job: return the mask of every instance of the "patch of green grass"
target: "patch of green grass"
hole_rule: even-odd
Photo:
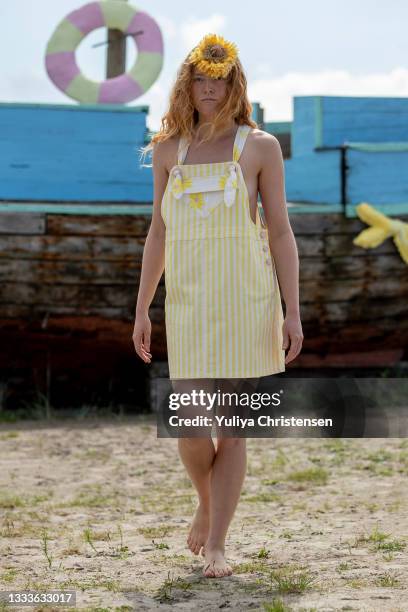
[[[13,582],[18,575],[19,571],[15,568],[10,568],[1,574],[1,578],[5,583],[9,583]]]
[[[84,460],[101,461],[105,463],[112,458],[112,452],[109,448],[95,449],[90,448],[75,454],[75,458],[80,460]]]
[[[394,472],[392,467],[390,466],[383,465],[374,463],[372,463],[367,466],[364,468],[378,476],[389,476],[393,475]]]
[[[176,567],[185,570],[190,569],[191,561],[191,557],[183,554],[176,554],[163,552],[159,549],[155,549],[153,553],[148,556],[148,559],[155,565],[162,565],[169,566],[173,571]]]
[[[298,470],[290,473],[287,475],[287,479],[291,481],[296,482],[305,483],[303,482],[318,484],[326,484],[328,479],[328,475],[327,471],[323,468],[319,467],[315,467],[302,470]]]
[[[378,530],[378,526],[376,526],[372,532],[368,535],[360,535],[356,537],[354,544],[356,547],[362,544],[371,543],[377,544],[387,539],[390,534],[387,534]]]
[[[400,499],[398,499],[388,504],[387,509],[390,512],[398,512],[400,509],[402,502]]]
[[[377,503],[373,502],[365,502],[364,504],[367,509],[370,513],[374,513],[379,509],[379,505]]]
[[[307,503],[305,502],[294,502],[292,506],[292,510],[306,511],[307,509]]]
[[[398,552],[404,550],[406,546],[406,543],[396,539],[393,540],[380,542],[376,545],[376,549],[379,550],[389,552]]]
[[[62,590],[71,588],[73,589],[77,588],[84,592],[93,589],[98,588],[105,589],[108,591],[116,593],[118,592],[122,592],[123,588],[122,584],[118,580],[102,579],[95,578],[81,581],[82,580],[69,579],[62,581],[58,584],[58,588]],[[44,588],[37,590],[45,590]],[[32,587],[31,586],[32,590],[36,590]]]
[[[336,571],[339,572],[346,571],[350,569],[351,569],[351,567],[348,562],[342,562],[336,567]]]
[[[374,452],[367,455],[366,458],[368,460],[377,463],[382,463],[386,461],[389,461],[393,459],[393,454],[389,451],[384,449],[380,449],[380,450]]]
[[[175,495],[173,491],[167,491],[161,487],[159,492],[155,495],[151,490],[149,495],[140,496],[139,500],[140,500],[143,512],[153,512],[161,514],[172,514],[176,512],[184,512],[188,513],[193,511],[196,505],[192,494]]]
[[[400,583],[399,579],[395,576],[394,576],[389,573],[385,573],[381,575],[373,582],[378,586],[387,587],[397,587],[401,584]]]
[[[277,484],[282,481],[281,480],[277,478],[272,478],[274,479],[263,479],[261,480],[261,484],[267,486],[272,486]]]
[[[367,580],[360,578],[352,578],[346,580],[346,585],[349,586],[354,589],[360,589],[369,586],[369,584]]]
[[[129,547],[124,545],[122,528],[118,524],[118,531],[120,540],[120,544],[111,544],[113,540],[112,533],[108,530],[100,532],[94,532],[90,527],[84,528],[83,533],[84,541],[98,554],[102,554],[95,546],[93,541],[106,541],[110,543],[109,550],[107,553],[110,557],[114,557],[122,559],[128,558],[129,554]]]
[[[26,506],[26,501],[22,496],[18,495],[14,495],[8,494],[5,492],[0,494],[0,508],[8,509],[12,509]]]
[[[153,545],[158,549],[170,549],[169,545],[166,543],[162,542],[158,543],[153,540],[152,541]]]
[[[287,529],[286,528],[279,536],[280,538],[284,538],[288,540],[292,540],[294,533]]]
[[[333,454],[345,454],[349,450],[348,447],[349,446],[343,439],[339,438],[329,439],[324,441],[323,446],[324,449]]]
[[[57,505],[58,508],[68,508],[80,506],[89,508],[100,507],[117,507],[121,505],[121,499],[116,491],[109,490],[105,490],[103,486],[99,484],[82,486],[76,496],[70,500]]]
[[[322,457],[318,455],[316,456],[309,456],[308,459],[311,463],[316,464],[321,464],[325,462],[325,459]]]
[[[289,608],[281,599],[275,599],[271,602],[273,603],[264,602],[263,605],[265,612],[291,612],[293,608]]]
[[[273,460],[273,463],[272,461],[274,467],[281,468],[285,466],[289,461],[288,457],[285,453],[281,448],[278,448],[277,451],[276,455]]]
[[[400,552],[406,548],[406,544],[403,540],[393,539],[389,540],[391,534],[380,531],[377,525],[370,534],[358,536],[355,541],[354,546],[356,546],[367,544],[371,544],[374,551],[382,551],[387,553],[394,552]]]
[[[49,519],[44,515],[40,524],[33,522],[38,519],[30,520],[29,513],[24,514],[27,520],[23,520],[19,513],[14,516],[10,516],[8,513],[4,518],[3,525],[0,531],[1,537],[13,538],[26,537],[37,537],[40,526],[44,526]]]
[[[251,574],[261,572],[261,573],[265,572],[268,568],[268,564],[266,562],[264,557],[258,558],[251,561],[243,562],[234,565],[233,570],[234,574],[247,574],[245,573]]]
[[[264,547],[262,547],[258,552],[256,556],[257,556],[258,559],[264,559],[269,557],[269,550],[268,550]]]
[[[278,494],[271,492],[262,492],[258,494],[246,497],[244,497],[243,501],[251,503],[266,502],[277,502],[282,504],[282,498]]]
[[[275,589],[280,593],[296,593],[300,594],[309,589],[315,584],[315,580],[307,569],[298,568],[297,566],[286,566],[281,568],[275,569],[269,572],[269,578],[270,586]]]
[[[161,539],[167,536],[174,528],[173,526],[168,524],[163,524],[165,525],[138,528],[138,533],[139,533],[148,539],[157,538]]]
[[[19,437],[19,432],[15,431],[7,431],[9,432],[5,432],[0,435],[0,440],[1,440],[13,439]]]
[[[180,589],[185,592],[191,588],[191,583],[184,580],[179,576],[175,578],[172,576],[170,576],[170,570],[166,579],[157,591],[154,597],[161,603],[174,601],[175,597],[174,594],[175,590]]]
[[[30,496],[16,494],[14,495],[6,493],[7,492],[0,493],[0,508],[6,509],[25,508],[34,506],[43,502],[50,500],[53,495],[53,491],[48,491],[47,493]]]

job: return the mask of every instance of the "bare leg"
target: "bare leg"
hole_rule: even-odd
[[[197,492],[199,503],[195,513],[187,540],[188,547],[197,556],[205,543],[208,536],[210,505],[210,474],[215,455],[215,448],[211,436],[211,428],[200,433],[204,437],[178,437],[178,446],[180,457]],[[202,389],[208,392],[213,392],[213,380],[197,379],[196,381],[186,380],[173,381],[173,387],[177,393],[189,393],[193,389]],[[203,414],[204,408],[190,405],[179,409],[179,416],[185,416],[192,417],[197,414]]]
[[[218,441],[216,457],[211,474],[210,528],[208,538],[205,544],[205,559],[204,574],[209,577],[218,577],[232,574],[232,569],[226,562],[224,557],[225,549],[225,540],[228,528],[233,517],[239,498],[246,471],[246,438],[224,438]]]
[[[208,538],[205,544],[205,563],[203,572],[206,577],[219,577],[232,574],[232,570],[225,560],[225,539],[239,499],[246,472],[246,439],[242,437],[227,437],[220,430],[217,441],[217,450],[211,473],[210,496],[210,526]],[[236,381],[234,385],[237,393],[245,392],[249,393],[254,390],[258,379],[248,379],[244,381]],[[220,381],[220,391],[231,390],[231,385],[231,381]],[[229,416],[240,412],[241,408],[237,406],[229,408]],[[228,416],[228,409],[223,408],[222,413]]]

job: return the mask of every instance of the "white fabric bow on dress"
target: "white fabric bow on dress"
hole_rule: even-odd
[[[215,208],[216,192],[223,190],[223,199],[226,206],[231,207],[235,201],[237,186],[237,176],[235,164],[230,164],[228,175],[204,177],[184,178],[179,167],[173,170],[173,178],[171,188],[172,195],[176,200],[180,200],[184,194],[195,194],[193,207],[203,216],[208,216],[211,209]],[[203,197],[196,198],[200,193]],[[208,203],[206,207],[206,199]]]
[[[235,165],[231,165],[229,170],[229,174],[226,181],[224,189],[224,201],[226,206],[230,207],[234,203],[236,194],[237,184],[237,177]]]

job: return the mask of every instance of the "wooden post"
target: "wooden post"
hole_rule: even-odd
[[[106,69],[106,78],[112,78],[118,76],[126,71],[126,38],[121,30],[115,29],[108,29],[108,37]],[[114,0],[117,1],[127,2],[127,0]]]

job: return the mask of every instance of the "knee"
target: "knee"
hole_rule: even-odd
[[[221,437],[217,439],[217,449],[233,450],[242,449],[246,449],[246,439],[244,438],[225,437]]]
[[[179,437],[178,442],[179,448],[182,448],[184,450],[195,451],[199,452],[200,449],[208,447],[208,440],[211,439],[211,436],[205,437]]]

